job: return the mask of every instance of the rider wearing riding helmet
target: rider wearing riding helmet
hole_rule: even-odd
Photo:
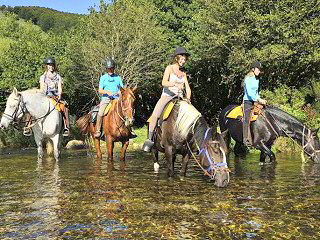
[[[44,93],[46,95],[50,97],[54,97],[59,101],[64,103],[63,116],[64,123],[63,136],[67,137],[68,135],[69,137],[69,126],[68,107],[67,102],[61,99],[63,84],[63,80],[59,74],[57,72],[56,62],[54,58],[50,57],[46,58],[45,58],[43,63],[44,65],[45,72],[44,73],[40,78],[40,91]],[[30,125],[31,121],[31,117],[28,122],[30,123],[24,129],[24,135],[29,136],[31,135],[31,129]]]
[[[99,106],[99,111],[97,115],[96,127],[95,138],[99,138],[101,134],[101,131],[100,131],[105,109],[108,105],[111,100],[119,98],[121,93],[119,88],[123,87],[123,82],[120,76],[114,73],[114,72],[116,65],[115,61],[111,58],[107,58],[104,63],[104,65],[107,71],[108,72],[104,74],[100,77],[99,88],[98,93],[102,95],[101,98]]]
[[[251,65],[251,67],[249,73],[245,76],[244,81],[244,95],[243,100],[244,110],[243,131],[243,141],[244,145],[248,146],[252,145],[251,138],[249,138],[249,121],[251,114],[251,110],[255,102],[257,102],[263,105],[266,105],[266,100],[260,98],[259,91],[259,79],[255,78],[258,77],[261,71],[262,67],[261,63],[257,61],[254,61]]]
[[[185,89],[187,99],[190,101],[191,95],[191,90],[187,78],[187,74],[184,72],[183,67],[187,61],[190,54],[186,52],[183,47],[178,47],[175,52],[173,56],[173,63],[167,66],[164,73],[163,77],[162,82],[163,89],[162,94],[155,107],[151,117],[151,121],[149,125],[149,129],[148,138],[144,143],[142,149],[147,152],[151,151],[152,146],[154,145],[153,138],[153,134],[158,120],[164,108],[173,98],[178,97],[183,97],[183,92]]]

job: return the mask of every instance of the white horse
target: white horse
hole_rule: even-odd
[[[38,153],[38,161],[42,160],[44,154],[43,150],[43,146],[44,140],[51,140],[53,145],[53,150],[54,158],[58,161],[60,157],[61,134],[62,126],[63,126],[62,117],[61,113],[56,110],[54,104],[51,99],[38,90],[34,89],[18,92],[16,88],[14,88],[13,91],[7,99],[6,108],[2,116],[0,124],[1,129],[8,127],[10,123],[19,123],[21,119],[25,113],[29,113],[32,117],[32,128],[34,135],[35,141],[37,145]]]

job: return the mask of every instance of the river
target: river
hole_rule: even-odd
[[[159,174],[153,173],[152,155],[138,151],[128,150],[126,165],[119,164],[119,151],[116,150],[113,169],[105,159],[99,161],[87,154],[86,150],[63,151],[61,160],[57,163],[53,160],[46,158],[41,164],[37,163],[35,149],[8,152],[3,150],[0,154],[0,239],[320,239],[320,186],[320,166],[311,162],[302,163],[299,154],[287,155],[277,154],[277,164],[273,165],[259,166],[259,155],[251,152],[245,159],[237,159],[231,154],[229,159],[230,183],[225,189],[217,188],[192,161],[189,165],[187,176],[183,181],[179,179],[180,157],[175,167],[176,175],[172,180],[166,177],[163,157]]]

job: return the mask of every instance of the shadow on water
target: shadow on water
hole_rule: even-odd
[[[176,176],[172,179],[167,179],[164,159],[161,163],[160,174],[154,174],[152,156],[144,153],[131,151],[127,152],[127,163],[119,163],[119,151],[116,151],[114,165],[109,165],[105,158],[101,161],[88,157],[86,151],[72,151],[63,153],[61,161],[57,163],[53,160],[46,159],[38,165],[34,151],[0,155],[0,166],[1,177],[0,190],[0,239],[80,239],[84,238],[95,239],[269,239],[316,239],[320,237],[319,218],[319,196],[320,166],[312,163],[302,164],[300,158],[294,155],[277,155],[277,164],[273,165],[259,166],[259,155],[249,154],[245,159],[230,157],[229,166],[231,170],[230,185],[223,189],[216,188],[213,184],[192,161],[189,166],[186,178],[182,182],[177,176],[180,169],[180,158],[178,158],[175,170]]]

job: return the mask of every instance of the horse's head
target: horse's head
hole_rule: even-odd
[[[320,163],[320,143],[319,138],[317,135],[319,128],[318,129],[305,131],[308,133],[303,137],[307,138],[304,140],[304,145],[303,147],[305,152],[314,162],[319,163]]]
[[[206,168],[207,174],[214,180],[217,187],[226,187],[229,182],[229,170],[227,164],[227,146],[224,140],[224,136],[227,132],[226,130],[224,133],[220,134],[216,132],[213,134],[211,139],[209,138],[202,149],[201,148],[199,154],[201,165]]]
[[[122,88],[120,89],[121,93],[121,97],[120,100],[122,109],[123,119],[124,117],[125,126],[132,126],[134,120],[135,108],[135,100],[136,102],[135,93],[137,88],[135,85],[135,87],[131,89],[129,88]]]
[[[6,128],[8,127],[10,123],[14,122],[15,123],[19,121],[24,114],[24,109],[23,105],[22,98],[21,94],[18,92],[16,88],[14,88],[12,93],[9,96],[7,100],[6,107],[1,119],[0,126],[0,128]]]

